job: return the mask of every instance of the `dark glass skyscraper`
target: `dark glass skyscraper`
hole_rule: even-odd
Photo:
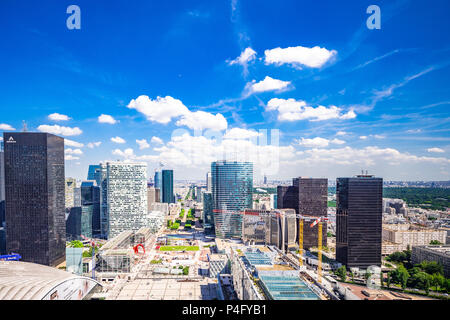
[[[278,186],[277,189],[277,208],[280,209],[295,209],[298,214],[299,194],[298,187],[292,186]]]
[[[337,200],[336,207],[336,259],[340,262],[348,267],[358,267],[364,269],[372,265],[381,266],[382,226],[382,188],[383,182],[382,178],[377,178],[363,174],[353,178],[337,178],[336,191]]]
[[[327,210],[328,202],[327,204],[328,192],[328,179],[312,178],[300,178],[293,178],[293,184],[298,191],[298,213],[303,216],[322,217],[327,217]],[[318,246],[318,224],[311,228],[309,222],[304,224],[303,233],[303,248],[308,249]],[[322,233],[322,245],[327,246],[327,224],[323,222]]]
[[[173,188],[173,170],[162,170],[162,202],[165,203],[175,203],[174,193]]]
[[[100,173],[101,166],[99,165],[89,165],[88,171],[87,180],[93,180],[97,181],[97,185],[99,185]]]
[[[212,185],[212,192],[214,216],[214,221],[216,236],[220,238],[240,238],[242,234],[242,215],[241,211],[252,208],[253,176],[253,163],[247,162],[225,161],[219,161],[211,163]]]
[[[100,207],[100,188],[97,186],[95,181],[83,181],[81,185],[81,206],[84,211],[82,212],[88,212],[92,216],[92,220],[91,224],[92,228],[91,232],[92,236],[99,237],[101,236],[101,230]]]
[[[4,156],[5,160],[6,229],[7,251],[18,253],[22,256],[22,261],[30,262],[53,266],[65,260],[65,182],[64,159],[64,139],[48,133],[33,133],[29,132],[9,133],[4,132],[3,136],[5,144]]]

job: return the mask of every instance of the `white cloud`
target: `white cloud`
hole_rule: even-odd
[[[126,143],[126,142],[123,138],[116,136],[118,137],[113,137],[112,136],[111,141],[115,143],[122,144]]]
[[[196,130],[207,129],[211,129],[220,131],[226,129],[228,125],[227,121],[223,115],[219,113],[215,115],[202,111],[198,111],[194,112],[190,112],[182,116],[182,118],[176,122],[176,126],[180,126],[184,125],[192,129]]]
[[[426,150],[431,153],[443,153],[446,151],[440,148],[430,148]]]
[[[299,46],[295,47],[281,48],[280,47],[273,49],[269,50],[265,50],[265,64],[274,64],[279,65],[286,64],[290,64],[296,67],[305,66],[312,68],[319,68],[336,56],[337,51],[333,50],[329,50],[316,46],[312,48]]]
[[[102,142],[98,141],[100,142],[91,142],[87,144],[87,147],[92,149],[96,147],[99,147],[100,146]]]
[[[117,155],[125,158],[128,159],[135,157],[133,149],[129,148],[128,148],[123,151],[119,149],[116,149],[112,151],[113,156],[114,155]]]
[[[137,139],[136,142],[139,146],[140,151],[141,150],[149,148],[150,146],[147,141],[146,139],[142,139],[142,140]]]
[[[159,144],[163,144],[163,140],[158,137],[154,136],[151,138],[151,143]]]
[[[278,121],[293,121],[309,119],[311,121],[320,121],[332,119],[351,119],[357,117],[353,110],[343,114],[342,109],[335,106],[326,107],[324,106],[313,107],[307,106],[306,102],[304,101],[292,99],[287,99],[272,98],[267,104],[266,110],[271,111],[278,111]]]
[[[61,114],[57,113],[53,113],[53,114],[48,115],[48,119],[54,121],[67,121],[71,119],[71,118],[66,115]]]
[[[262,135],[262,134],[254,130],[250,130],[239,128],[232,128],[225,133],[223,137],[225,139],[246,139],[255,138]]]
[[[17,130],[8,124],[2,123],[1,123],[0,126],[0,130],[9,131],[14,131]]]
[[[338,136],[343,136],[349,134],[347,132],[343,131],[339,131],[335,134]]]
[[[79,148],[82,148],[84,145],[85,144],[81,143],[65,138],[64,141],[65,145],[67,146]]]
[[[3,141],[3,137],[0,137],[0,142]]]
[[[240,56],[233,60],[229,61],[227,61],[229,65],[239,64],[244,66],[248,64],[250,61],[255,60],[256,56],[256,52],[250,47],[247,47],[240,55]]]
[[[275,91],[280,92],[284,91],[291,85],[291,81],[281,81],[283,80],[274,79],[268,76],[267,75],[263,81],[257,82],[254,80],[251,82],[247,83],[245,92],[246,91],[249,93],[254,93],[270,91]]]
[[[146,116],[148,120],[160,123],[165,124],[169,123],[173,118],[181,116],[190,113],[188,109],[180,100],[167,96],[163,98],[158,96],[155,100],[150,99],[147,95],[142,95],[135,99],[131,100],[127,107],[127,108],[136,110]]]
[[[186,126],[192,129],[204,129],[223,130],[227,128],[227,122],[223,115],[219,113],[215,115],[204,111],[199,111],[191,112],[180,100],[167,96],[163,98],[158,96],[155,100],[150,99],[148,96],[142,95],[135,99],[131,100],[127,107],[131,109],[135,109],[146,116],[147,120],[165,124],[169,123],[174,118],[181,117],[176,123],[177,126]]]
[[[73,128],[56,125],[40,125],[37,129],[42,132],[50,133],[52,134],[66,136],[76,136],[81,135],[83,131],[80,128],[76,127]]]
[[[70,154],[75,155],[82,155],[83,153],[81,149],[75,149],[67,148],[69,149],[65,149],[65,154],[70,155]]]
[[[378,134],[372,136],[375,137],[377,139],[383,139],[387,137],[383,135],[376,135]]]
[[[345,144],[345,141],[337,139],[329,140],[324,138],[318,137],[310,139],[301,138],[301,140],[300,141],[295,139],[294,141],[298,143],[298,145],[305,147],[314,147],[321,148],[329,146],[329,144]]]
[[[116,120],[110,115],[101,114],[98,118],[98,122],[101,123],[115,124],[119,121]]]
[[[360,136],[359,138],[362,140],[365,140],[369,137],[365,136]]]
[[[73,156],[69,154],[70,155],[65,155],[65,160],[69,161],[74,160],[78,160],[81,158],[74,156]]]

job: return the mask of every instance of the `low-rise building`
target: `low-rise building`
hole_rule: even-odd
[[[437,245],[433,246],[417,246],[412,248],[411,258],[412,264],[419,264],[424,261],[435,261],[439,263],[443,266],[444,272],[444,277],[450,277],[450,245]]]

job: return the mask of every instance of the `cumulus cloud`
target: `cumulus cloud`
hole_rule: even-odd
[[[169,96],[163,97],[158,97],[154,100],[150,99],[148,96],[142,95],[135,99],[132,100],[127,107],[131,109],[134,109],[146,116],[147,120],[164,124],[169,123],[174,118],[180,117],[176,124],[178,126],[186,126],[192,129],[204,129],[223,130],[227,128],[227,122],[223,115],[219,113],[215,115],[204,111],[198,111],[192,112],[179,100]]]
[[[254,130],[250,130],[239,128],[232,128],[225,133],[223,137],[225,139],[245,139],[254,138],[262,135],[262,134]]]
[[[70,155],[65,155],[65,158],[64,159],[68,161],[74,160],[78,160],[81,158],[74,156],[73,156],[69,154]]]
[[[42,132],[50,133],[52,134],[66,136],[76,136],[81,135],[83,131],[80,128],[76,127],[73,128],[56,125],[40,125],[37,129]]]
[[[69,148],[64,150],[65,152],[65,154],[70,155],[82,155],[83,153],[81,149],[75,149]]]
[[[150,146],[147,141],[146,139],[142,139],[142,140],[137,139],[136,142],[139,146],[140,151],[141,150],[149,148]]]
[[[352,109],[346,113],[342,113],[342,109],[336,106],[324,107],[326,106],[311,107],[304,101],[292,99],[285,99],[273,98],[267,103],[266,110],[269,111],[278,111],[278,121],[295,121],[299,120],[320,121],[332,119],[341,119],[343,120],[355,118],[356,114]]]
[[[349,134],[347,132],[343,131],[339,131],[335,134],[338,136],[343,136]]]
[[[98,121],[99,123],[116,124],[117,122],[119,122],[110,115],[102,114],[98,117]]]
[[[64,141],[65,145],[67,146],[79,148],[82,148],[84,145],[85,144],[81,143],[65,138]]]
[[[221,131],[226,129],[228,125],[227,121],[223,115],[219,113],[215,115],[207,112],[201,111],[194,112],[190,112],[182,116],[182,118],[176,122],[177,127],[183,125],[188,127],[193,130],[210,129]]]
[[[296,47],[280,48],[280,47],[273,49],[269,50],[265,50],[265,63],[279,65],[288,64],[292,65],[296,67],[306,66],[310,68],[319,68],[329,61],[338,54],[336,50],[330,50],[316,46],[312,48],[298,46]]]
[[[92,149],[96,147],[99,147],[100,146],[102,142],[98,141],[100,142],[91,142],[87,144],[87,147]]]
[[[115,143],[122,144],[126,143],[126,141],[122,138],[118,136],[117,137],[113,137],[112,136],[111,141]]]
[[[360,136],[359,138],[362,140],[365,140],[369,137],[365,136]]]
[[[227,60],[227,63],[230,65],[239,64],[244,66],[248,64],[251,61],[255,60],[256,56],[256,52],[250,47],[247,47],[240,55],[240,56],[233,60]]]
[[[305,147],[315,147],[319,148],[328,147],[330,143],[331,144],[345,144],[345,141],[337,139],[333,139],[331,140],[319,137],[314,138],[310,139],[301,138],[301,140],[293,140],[298,143],[298,145]]]
[[[440,148],[438,148],[434,147],[436,148],[431,148],[427,149],[428,152],[433,153],[443,153],[446,151]]]
[[[127,108],[136,110],[146,116],[147,120],[165,124],[169,123],[173,118],[181,116],[187,114],[189,111],[187,107],[179,100],[169,96],[163,97],[157,97],[154,101],[145,95],[140,95],[137,99],[133,99],[128,105]]]
[[[9,131],[14,131],[17,130],[8,124],[2,123],[1,123],[0,126],[0,130]]]
[[[163,144],[163,140],[158,137],[154,136],[151,138],[151,143],[158,144]]]
[[[71,118],[66,115],[61,114],[57,113],[53,113],[53,114],[48,115],[48,119],[54,121],[67,121],[71,119]]]
[[[128,148],[123,151],[119,149],[116,149],[112,151],[113,156],[114,155],[117,155],[123,157],[127,159],[134,158],[134,153],[133,149],[129,148]]]
[[[268,76],[267,75],[263,81],[257,82],[254,80],[251,82],[247,83],[245,90],[248,94],[255,93],[265,92],[269,91],[273,91],[282,92],[289,88],[292,82],[288,81],[284,81],[276,79],[274,79]]]

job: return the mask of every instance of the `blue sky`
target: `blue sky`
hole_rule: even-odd
[[[334,177],[354,175],[364,169],[388,180],[450,180],[450,127],[449,123],[450,93],[450,22],[447,18],[450,6],[447,0],[423,1],[266,1],[260,0],[204,1],[42,1],[38,2],[3,0],[0,4],[0,35],[2,46],[0,53],[0,130],[20,130],[24,119],[30,130],[52,132],[66,138],[66,175],[84,179],[89,165],[105,160],[124,160],[149,162],[149,177],[160,162],[175,170],[175,179],[204,178],[211,161],[223,158],[244,159],[254,160],[256,179],[265,173],[271,178],[287,179],[295,176]],[[67,6],[77,4],[81,10],[81,30],[69,30],[66,26]],[[381,30],[369,30],[366,25],[368,5],[377,4],[381,10]],[[279,131],[279,144],[265,146],[260,130]]]

